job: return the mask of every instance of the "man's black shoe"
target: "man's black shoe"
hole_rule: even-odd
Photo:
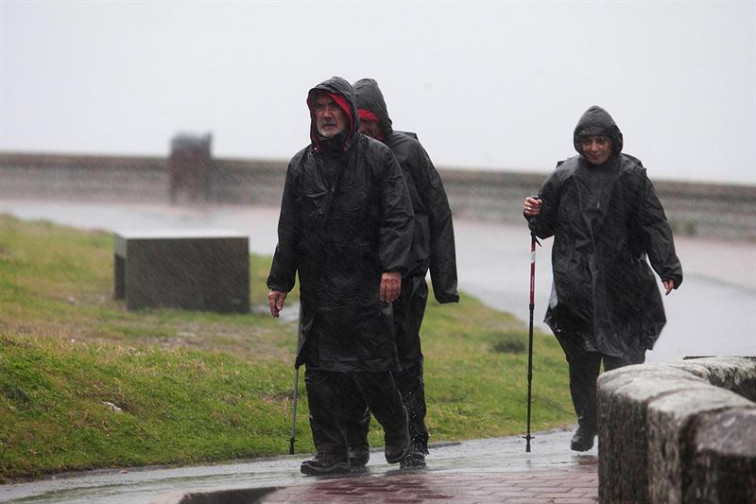
[[[350,468],[349,459],[345,460],[341,457],[326,454],[318,452],[315,457],[311,460],[306,461],[302,463],[300,469],[303,474],[308,475],[319,475],[336,474],[348,472]]]
[[[578,429],[571,439],[571,448],[572,450],[581,452],[590,450],[593,446],[596,433],[594,429],[579,427]]]
[[[426,469],[425,455],[424,453],[417,451],[411,451],[405,458],[400,461],[400,469]]]
[[[352,470],[359,470],[364,469],[368,462],[370,457],[370,453],[368,449],[361,448],[355,449],[349,448],[349,462]]]

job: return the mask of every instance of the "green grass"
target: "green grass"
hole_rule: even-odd
[[[110,233],[77,230],[44,222],[26,222],[0,214],[0,482],[69,470],[163,464],[190,464],[288,453],[296,323],[272,319],[262,307],[267,305],[265,281],[271,258],[250,255],[251,297],[254,308],[250,314],[223,314],[169,310],[127,311],[123,302],[113,300],[113,245]],[[430,443],[524,434],[527,384],[527,331],[522,322],[505,313],[489,309],[478,300],[463,294],[460,305],[429,304],[422,330]],[[535,333],[532,431],[563,426],[573,422],[563,354],[552,336]],[[313,452],[304,384],[300,378],[296,451]],[[381,428],[374,421],[369,440],[374,447],[382,444]]]

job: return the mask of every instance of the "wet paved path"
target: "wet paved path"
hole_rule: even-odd
[[[366,474],[342,478],[314,478],[301,476],[298,465],[309,456],[304,455],[212,466],[99,471],[17,485],[0,485],[0,502],[35,504],[177,504],[185,492],[222,498],[195,502],[340,503],[428,503],[432,502],[479,503],[582,504],[597,502],[597,449],[579,455],[568,449],[571,432],[538,433],[530,454],[524,451],[525,441],[519,437],[468,441],[460,444],[432,447],[427,471],[406,473],[384,463],[381,453],[374,453]],[[756,244],[724,242],[683,237],[675,239],[686,276],[682,288],[664,299],[669,322],[648,360],[656,362],[678,360],[686,355],[756,355]],[[63,224],[114,231],[176,229],[229,229],[249,233],[251,252],[271,255],[275,246],[278,208],[218,207],[198,208],[162,205],[91,205],[84,203],[49,203],[7,200],[0,202],[0,211],[28,219],[46,219]],[[523,227],[459,220],[455,221],[460,288],[498,309],[509,311],[526,321],[528,316],[529,236]],[[536,294],[536,324],[543,318],[551,283],[549,260],[551,241],[547,239],[537,253]],[[262,490],[268,493],[258,502]]]
[[[399,471],[382,463],[382,455],[373,451],[372,456],[381,462],[376,465],[369,464],[370,473],[346,478],[326,478],[277,490],[265,496],[260,502],[268,504],[295,503],[435,503],[439,502],[472,503],[588,504],[598,502],[597,448],[581,454],[568,450],[570,432],[556,431],[548,433],[539,433],[531,442],[531,453],[525,453],[525,441],[518,437],[479,440],[433,448],[428,459],[428,470],[411,472]]]
[[[319,482],[311,485],[293,486],[278,490],[262,498],[259,502],[267,504],[321,503],[325,504],[386,503],[419,504],[432,502],[534,504],[542,503],[565,504],[590,504],[598,501],[597,476],[594,466],[578,470],[557,472],[553,471],[531,471],[526,473],[459,475],[430,473],[426,474],[404,474],[381,478],[356,478]]]
[[[373,451],[365,473],[339,477],[307,477],[299,473],[299,465],[311,455],[305,454],[206,466],[171,468],[142,468],[85,472],[28,483],[0,485],[0,502],[24,504],[168,504],[335,503],[474,503],[587,504],[597,502],[598,489],[597,470],[597,447],[583,454],[568,450],[571,431],[554,431],[546,433],[535,433],[530,453],[525,453],[525,441],[520,437],[495,438],[431,446],[427,470],[406,472],[386,463],[380,450]]]

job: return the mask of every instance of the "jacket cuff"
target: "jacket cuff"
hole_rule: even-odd
[[[435,296],[436,299],[440,304],[457,303],[459,302],[459,296],[458,294],[454,294],[452,295],[439,295]]]

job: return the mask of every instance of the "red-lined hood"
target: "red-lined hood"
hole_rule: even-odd
[[[376,80],[371,78],[365,78],[357,81],[353,84],[358,109],[364,109],[369,111],[374,114],[384,135],[388,137],[393,133],[392,121],[389,116],[386,103]]]
[[[308,93],[307,102],[311,118],[310,135],[311,141],[315,150],[319,151],[321,147],[319,133],[318,135],[313,109],[314,97],[317,92],[326,92],[344,111],[349,123],[346,131],[344,143],[344,150],[347,150],[351,144],[354,134],[359,129],[359,116],[357,110],[353,89],[350,83],[341,77],[334,76],[312,88]]]

